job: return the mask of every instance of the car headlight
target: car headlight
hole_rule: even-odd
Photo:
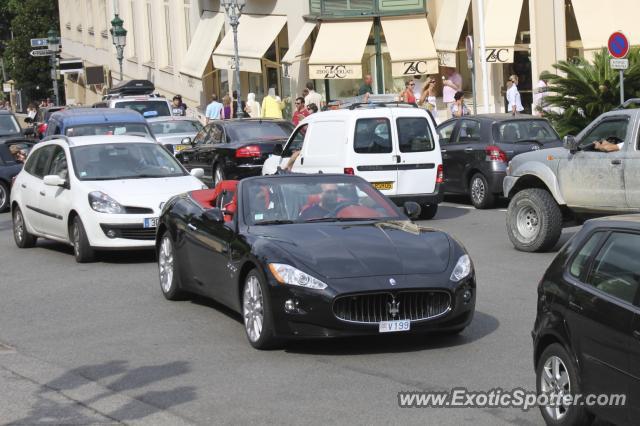
[[[282,264],[272,263],[268,265],[271,272],[279,283],[292,285],[321,290],[327,288],[327,285],[323,282],[287,264]]]
[[[88,197],[91,208],[96,211],[102,213],[115,214],[119,214],[124,213],[124,208],[116,201],[106,194],[100,191],[96,191],[89,193]]]
[[[472,262],[469,256],[466,254],[459,258],[457,263],[452,272],[450,279],[451,281],[458,282],[465,278],[469,276],[473,270]]]

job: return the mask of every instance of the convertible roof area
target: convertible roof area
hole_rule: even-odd
[[[233,216],[237,209],[237,190],[238,180],[225,180],[227,181],[222,181],[213,189],[195,190],[188,193],[190,198],[204,209],[210,209],[216,207],[216,201],[220,195],[224,194],[225,192],[234,194],[230,201],[223,205],[224,215],[227,222],[232,220]]]

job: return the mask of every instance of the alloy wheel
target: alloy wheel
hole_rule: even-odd
[[[478,177],[473,180],[471,187],[471,195],[474,201],[479,204],[484,200],[486,193],[486,189],[484,183],[481,178]]]
[[[164,293],[168,293],[171,289],[173,281],[174,265],[174,260],[173,247],[169,236],[165,235],[162,240],[159,252],[159,272],[161,287]]]
[[[8,195],[4,185],[0,184],[0,207],[4,206],[7,201]]]
[[[249,338],[252,342],[256,342],[261,337],[264,319],[263,296],[260,284],[257,277],[250,275],[246,281],[243,296],[243,315],[246,331]]]
[[[78,257],[80,256],[80,230],[77,221],[73,223],[72,228],[72,243],[74,250],[74,254],[77,258]]]
[[[561,421],[567,414],[569,410],[569,406],[564,404],[563,397],[571,393],[571,383],[568,370],[561,358],[557,356],[551,356],[546,361],[544,365],[542,374],[540,378],[540,389],[542,393],[553,396],[552,402],[543,408],[549,417],[556,421]],[[560,401],[560,405],[555,403]]]
[[[23,242],[25,234],[25,229],[24,220],[21,211],[18,209],[14,215],[14,235],[17,241],[21,243]]]
[[[538,214],[534,208],[529,206],[521,208],[517,213],[516,222],[518,231],[523,238],[527,241],[533,240],[538,234],[540,229],[540,222]]]

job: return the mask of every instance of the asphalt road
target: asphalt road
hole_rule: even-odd
[[[203,424],[417,424],[507,424],[530,425],[543,423],[538,410],[498,409],[398,408],[398,391],[427,391],[466,387],[472,390],[535,388],[530,332],[535,318],[536,285],[555,253],[527,254],[514,251],[506,235],[504,206],[482,212],[448,199],[434,220],[424,224],[448,231],[465,244],[476,266],[478,282],[477,312],[472,325],[457,337],[395,335],[344,340],[292,342],[283,350],[255,351],[247,343],[240,317],[213,302],[198,298],[180,302],[165,301],[159,288],[154,255],[147,253],[110,254],[95,264],[76,265],[68,246],[40,241],[35,249],[18,250],[12,240],[10,214],[0,215],[0,424]],[[570,229],[564,233],[561,244],[573,233]]]

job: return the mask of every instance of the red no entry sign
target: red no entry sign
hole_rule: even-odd
[[[625,58],[629,51],[629,43],[626,37],[623,33],[619,32],[615,32],[609,37],[608,44],[608,48],[609,54],[613,57],[618,59]]]

